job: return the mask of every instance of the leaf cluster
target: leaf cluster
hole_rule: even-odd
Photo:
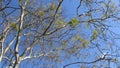
[[[79,21],[77,19],[73,18],[67,23],[72,27],[74,27],[79,24]]]
[[[10,26],[12,28],[16,31],[20,30],[19,29],[17,24],[15,23],[11,23]]]

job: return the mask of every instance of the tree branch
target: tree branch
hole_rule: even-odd
[[[59,3],[54,15],[53,14],[53,18],[45,30],[43,34],[44,36],[48,30],[51,26],[53,22],[55,19],[57,13],[63,1],[64,0],[61,0]]]
[[[15,59],[15,63],[13,67],[14,68],[19,68],[17,67],[19,62],[19,58],[18,49],[21,37],[20,35],[22,28],[23,24],[23,20],[25,13],[24,12],[25,6],[21,6],[19,1],[19,5],[21,9],[21,12],[20,21],[18,33],[16,39],[15,48],[14,46]],[[26,2],[25,1],[25,3],[26,3]]]
[[[65,68],[68,66],[75,64],[90,64],[98,62],[102,60],[105,60],[105,56],[107,55],[102,55],[104,56],[99,58],[99,59],[89,62],[76,62],[68,64],[62,67]]]

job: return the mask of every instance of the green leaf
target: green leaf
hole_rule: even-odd
[[[19,30],[18,25],[16,23],[12,23],[11,22],[10,27],[16,30],[17,32]]]
[[[56,22],[55,25],[56,28],[60,27],[64,27],[66,24],[64,21],[60,21],[60,20]]]
[[[50,10],[54,10],[56,8],[54,4],[49,4],[50,8]]]
[[[84,40],[84,42],[82,44],[85,49],[88,44],[88,41]]]
[[[45,12],[43,11],[39,11],[39,14],[42,16],[46,15],[45,14]]]
[[[95,39],[96,39],[98,33],[96,29],[94,30],[93,30],[91,38],[91,42],[92,41]]]
[[[88,41],[84,39],[80,38],[80,41],[83,47],[86,48],[87,44],[88,46]]]
[[[74,27],[79,24],[79,21],[77,19],[73,18],[67,23],[70,24],[71,27]]]

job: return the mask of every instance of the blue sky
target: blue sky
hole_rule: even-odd
[[[79,2],[77,1],[79,0],[64,0],[63,5],[62,3],[63,11],[64,13],[65,11],[65,16],[67,17],[66,19],[68,22],[71,18],[75,17],[76,13],[76,7],[77,7]],[[66,59],[65,61],[60,64],[60,66],[62,66],[71,62],[80,61],[81,61],[81,59],[77,59],[73,57],[72,56],[70,60]],[[23,65],[27,64],[27,67],[25,68],[33,68],[33,65],[29,63],[25,62],[27,60],[23,61],[24,62],[20,64],[22,65],[23,63]],[[116,27],[115,29],[114,27],[110,29],[115,32],[120,34],[120,32],[119,28]],[[16,2],[18,1],[16,0],[12,0],[11,6],[16,6],[14,7],[18,6]],[[77,67],[77,65],[73,65],[68,67],[66,68],[73,68]],[[119,43],[119,41],[115,41],[117,42],[118,45]],[[87,33],[87,31],[83,31],[85,32],[88,34],[90,33]],[[114,1],[116,2],[119,0]],[[88,50],[91,51],[92,53],[92,50]],[[86,59],[88,60],[91,58]],[[116,25],[114,26],[119,26],[117,25]],[[82,52],[87,52],[85,51],[84,51]],[[20,67],[23,68],[23,66]],[[39,63],[38,61],[37,63]],[[1,67],[1,63],[0,65]],[[64,7],[63,8],[63,6],[64,6]],[[114,23],[113,22],[113,24],[114,24]],[[93,49],[93,51],[94,51],[94,50]],[[93,54],[93,56],[94,56],[94,55]],[[94,58],[93,59],[94,61]],[[35,67],[34,66],[34,68],[35,68]]]

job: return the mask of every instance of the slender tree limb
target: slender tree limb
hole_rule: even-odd
[[[53,19],[51,21],[48,25],[43,34],[44,36],[48,30],[51,26],[55,19],[57,13],[61,5],[64,0],[61,0],[59,3],[54,15],[53,14]]]
[[[6,38],[9,31],[9,28],[8,25],[2,33],[2,37],[1,35],[0,41],[1,51],[2,53],[0,55],[0,61],[1,63],[4,53],[4,42]]]
[[[15,63],[13,67],[14,68],[18,68],[18,63],[20,62],[19,59],[18,49],[21,37],[22,36],[20,36],[23,25],[23,20],[25,13],[24,11],[27,1],[25,2],[25,6],[21,6],[20,3],[20,1],[18,1],[19,3],[19,5],[21,9],[21,13],[20,20],[18,33],[16,39],[15,48],[14,46],[15,58]]]
[[[79,9],[82,3],[82,0],[80,0],[79,4],[76,10],[77,16],[79,16]]]
[[[90,64],[95,63],[106,59],[105,58],[106,55],[102,55],[104,56],[99,58],[99,59],[89,62],[75,62],[68,64],[62,67],[65,68],[71,65],[78,64]]]

